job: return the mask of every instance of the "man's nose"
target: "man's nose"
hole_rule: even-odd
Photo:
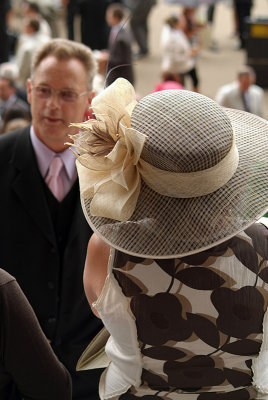
[[[59,94],[55,91],[52,91],[52,92],[47,101],[47,104],[52,108],[59,108],[60,106],[60,98]]]

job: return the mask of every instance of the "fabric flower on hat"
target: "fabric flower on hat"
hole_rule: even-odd
[[[92,198],[90,208],[92,215],[101,216],[121,221],[127,220],[133,213],[140,190],[140,183],[141,179],[137,167],[146,137],[130,127],[130,119],[131,113],[136,104],[134,88],[125,79],[119,79],[93,100],[92,105],[96,120],[90,120],[85,123],[72,125],[81,127],[81,132],[71,137],[79,154],[77,158],[77,168],[79,177],[81,196]]]

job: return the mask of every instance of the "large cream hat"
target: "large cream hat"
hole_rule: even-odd
[[[204,250],[222,242],[248,227],[268,210],[268,122],[254,115],[237,110],[225,109],[205,96],[185,90],[169,90],[153,93],[136,102],[134,89],[128,81],[120,78],[93,100],[92,105],[96,118],[80,125],[80,132],[72,137],[77,153],[77,162],[83,210],[89,224],[102,239],[112,246],[129,254],[153,258],[169,258],[185,256]]]

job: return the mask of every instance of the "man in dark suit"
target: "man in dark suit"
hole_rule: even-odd
[[[109,47],[107,55],[107,71],[106,86],[108,86],[118,78],[122,77],[128,80],[134,86],[134,75],[132,61],[131,39],[129,31],[124,26],[125,8],[119,3],[115,3],[108,6],[106,13],[106,19],[107,23],[111,28],[109,39]]]
[[[27,84],[28,100],[31,106],[32,120],[31,127],[2,135],[0,139],[0,180],[1,190],[0,205],[2,212],[0,236],[0,265],[16,278],[31,304],[46,336],[57,356],[71,373],[73,388],[73,399],[80,400],[98,399],[98,385],[100,370],[76,372],[76,364],[79,357],[91,339],[97,334],[101,327],[101,323],[92,313],[85,297],[82,280],[87,243],[92,232],[85,220],[81,209],[74,155],[65,143],[70,141],[68,134],[75,133],[75,128],[69,129],[69,123],[83,121],[92,97],[92,80],[96,70],[95,60],[90,49],[81,44],[62,39],[54,39],[44,45],[34,56],[32,75]],[[61,167],[52,175],[52,166],[55,162]]]

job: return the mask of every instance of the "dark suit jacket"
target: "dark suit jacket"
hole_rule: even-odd
[[[107,65],[107,75],[106,86],[110,85],[115,80],[120,77],[127,79],[131,84],[134,84],[134,74],[133,70],[132,61],[131,40],[129,32],[125,29],[121,28],[112,44],[109,48],[109,59]]]
[[[27,127],[21,130],[5,134],[0,137],[0,180],[1,194],[0,199],[1,219],[0,242],[0,266],[16,278],[34,310],[45,334],[52,342],[52,347],[59,358],[69,370],[73,379],[73,386],[74,398],[81,400],[98,399],[97,390],[100,371],[74,372],[77,360],[89,342],[101,328],[101,322],[93,316],[84,294],[82,277],[88,240],[92,232],[85,219],[81,208],[78,188],[75,208],[70,216],[71,223],[61,265],[59,252],[53,226],[44,191],[44,184],[38,168]]]

